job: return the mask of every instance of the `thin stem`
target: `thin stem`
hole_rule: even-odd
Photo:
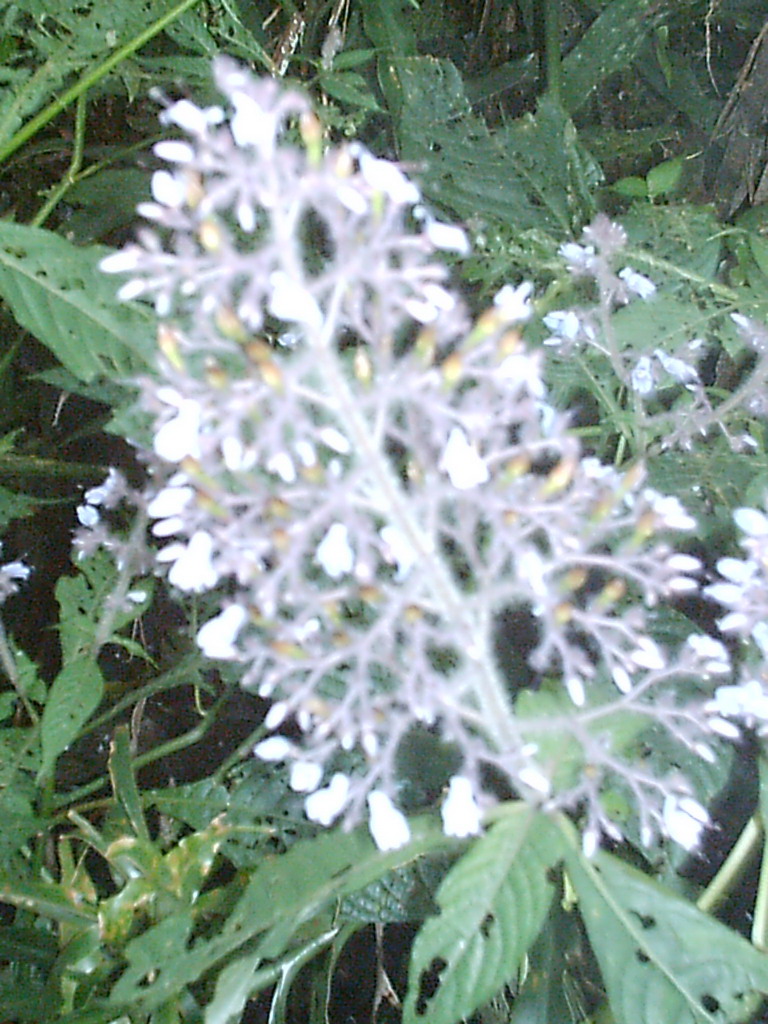
[[[44,223],[66,193],[71,188],[82,165],[84,149],[85,129],[86,94],[82,93],[76,100],[75,127],[72,155],[69,166],[63,178],[51,192],[43,205],[31,222],[32,226],[39,227]]]
[[[0,162],[4,161],[64,110],[110,73],[118,65],[137,51],[179,17],[197,4],[201,0],[181,0],[181,2],[117,50],[96,67],[85,72],[75,83],[17,131],[5,145],[0,146]]]
[[[762,837],[762,828],[757,816],[753,816],[747,823],[727,858],[717,873],[697,901],[697,907],[702,911],[711,912],[734,890],[756,848]]]

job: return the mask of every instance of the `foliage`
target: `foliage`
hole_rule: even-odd
[[[2,5],[0,104],[0,511],[6,564],[0,566],[0,1019],[36,1023],[293,1021],[578,1022],[726,1024],[760,1018],[768,987],[767,856],[758,857],[768,798],[764,766],[766,617],[766,419],[768,250],[755,166],[735,183],[715,170],[730,142],[719,115],[765,14],[743,0],[545,2],[181,0],[23,2]],[[222,99],[210,69],[219,51],[298,88],[279,143],[308,163],[281,167],[272,201],[250,211],[272,227],[297,181],[314,179],[302,228],[274,246],[243,208],[217,206],[218,231],[170,194],[184,171],[162,172],[152,144]],[[168,457],[168,427],[192,411],[186,399],[206,408],[208,439],[241,423],[259,459]],[[134,235],[137,202],[156,224],[140,245],[172,276],[175,256],[187,261],[165,308],[139,256],[122,302],[99,264]],[[205,284],[224,243],[260,259],[251,322],[236,316],[242,276],[213,332]],[[159,564],[157,550],[214,528],[232,543],[230,563],[203,587],[178,553]],[[752,743],[754,780],[736,824],[717,820],[738,736]],[[372,460],[415,519],[392,517],[366,474]],[[250,576],[241,534],[270,523],[270,547]],[[466,668],[477,655],[463,626],[478,608],[482,626],[484,684]],[[161,515],[153,501],[192,487],[195,503]],[[322,359],[310,345],[319,321],[342,342]],[[489,507],[501,462],[515,510]],[[289,446],[292,430],[322,450],[304,464]],[[346,561],[363,550],[371,578],[347,580]],[[202,241],[173,250],[188,212]],[[511,358],[526,384],[500,384],[502,358]],[[243,604],[236,631],[203,631]],[[334,778],[349,781],[343,803],[332,808]],[[516,415],[516,431],[498,430],[502,406]],[[377,940],[369,956],[354,952],[371,928]],[[348,184],[346,221],[338,211],[339,181]],[[330,314],[338,267],[349,274]],[[696,533],[666,534],[693,514]],[[186,180],[203,195],[206,167]],[[449,451],[450,423],[466,430]],[[289,570],[288,538],[302,554]],[[276,275],[293,270],[291,294]]]

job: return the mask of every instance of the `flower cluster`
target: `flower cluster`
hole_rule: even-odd
[[[489,766],[521,795],[544,806],[585,806],[586,844],[618,830],[600,800],[604,780],[618,775],[638,802],[643,837],[649,842],[660,831],[695,842],[688,820],[704,823],[705,813],[683,786],[650,775],[623,761],[620,737],[611,732],[617,712],[662,725],[700,756],[713,756],[700,737],[707,718],[679,708],[676,683],[727,672],[725,649],[706,637],[692,636],[678,651],[662,648],[650,635],[646,611],[667,596],[695,591],[698,561],[674,550],[666,536],[696,525],[677,500],[648,488],[640,465],[622,473],[583,455],[563,416],[547,403],[539,353],[526,348],[519,328],[532,314],[530,284],[504,288],[474,324],[451,289],[438,250],[467,251],[465,233],[434,218],[402,170],[355,144],[327,149],[306,100],[221,58],[215,64],[216,82],[228,106],[201,109],[184,100],[168,106],[161,118],[187,135],[154,147],[172,169],[156,171],[139,241],[103,261],[104,271],[127,273],[122,299],[152,299],[160,320],[158,378],[142,381],[143,402],[154,423],[152,479],[140,502],[158,546],[157,564],[180,591],[219,594],[216,610],[200,628],[196,640],[205,655],[242,664],[242,684],[273,700],[265,725],[275,731],[290,717],[302,731],[300,741],[275,733],[256,746],[257,757],[289,764],[290,781],[313,821],[354,823],[367,811],[374,840],[385,849],[408,841],[408,822],[398,807],[397,753],[409,733],[419,728],[435,731],[455,750],[458,767],[446,781],[442,812],[446,833],[469,836],[481,828],[484,773]],[[527,609],[535,636],[530,665],[551,691],[516,701],[517,679],[505,676],[498,652],[523,646],[523,638],[498,631],[505,609]],[[628,292],[647,292],[646,280],[629,270],[618,279]]]
[[[628,330],[622,331],[622,312],[637,298],[652,303],[658,294],[654,282],[628,265],[619,270],[628,239],[625,231],[601,213],[584,229],[581,243],[568,242],[558,251],[573,279],[592,284],[596,299],[592,305],[551,311],[542,318],[549,334],[543,343],[566,358],[578,349],[588,349],[607,362],[619,387],[628,389],[633,400],[633,413],[647,441],[656,440],[665,448],[676,446],[687,448],[714,430],[723,434],[734,451],[754,449],[756,442],[749,432],[731,433],[729,418],[738,410],[742,417],[766,414],[765,385],[768,378],[768,333],[763,326],[738,313],[730,316],[747,351],[751,353],[752,369],[725,400],[716,405],[711,401],[699,370],[707,350],[703,338],[695,336],[678,345],[672,353],[639,341],[631,318]]]
[[[768,515],[755,508],[740,508],[734,512],[734,521],[742,533],[741,544],[747,556],[742,559],[725,557],[718,560],[717,567],[720,579],[705,588],[705,594],[725,608],[727,613],[717,622],[721,630],[753,641],[753,652],[759,655],[758,665],[750,656],[741,670],[741,678],[736,684],[718,687],[706,708],[713,716],[711,726],[725,736],[739,735],[736,726],[729,720],[734,718],[765,733],[768,728],[768,679],[765,674],[765,663],[768,658]]]

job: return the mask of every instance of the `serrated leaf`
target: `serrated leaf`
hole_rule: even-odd
[[[412,822],[413,840],[407,847],[384,854],[375,848],[365,828],[348,834],[324,833],[310,840],[300,841],[284,854],[261,857],[257,866],[250,872],[247,886],[227,919],[217,929],[215,935],[187,944],[186,938],[191,926],[191,917],[178,914],[131,940],[125,949],[129,966],[117,981],[111,994],[115,1005],[152,1010],[250,941],[254,962],[279,959],[299,930],[311,923],[344,896],[364,888],[387,871],[406,864],[423,855],[451,847],[456,843],[443,835],[435,821],[422,819]],[[175,930],[172,957],[164,946]],[[151,979],[147,977],[147,965],[154,967]]]
[[[102,701],[104,684],[100,669],[94,660],[86,655],[67,663],[54,680],[41,720],[42,759],[38,776],[38,780],[49,775],[57,758],[79,734],[83,726]]]
[[[555,888],[547,879],[547,871],[561,856],[560,840],[547,817],[529,807],[518,805],[491,827],[451,869],[435,895],[442,913],[426,922],[417,937],[412,951],[408,991],[404,1005],[403,1024],[455,1024],[488,1001],[516,975],[523,958],[537,937],[549,909]]]
[[[0,220],[0,295],[9,306],[17,322],[51,350],[64,366],[81,380],[90,381],[108,371],[125,376],[151,360],[151,316],[137,304],[123,305],[116,300],[116,282],[99,271],[97,264],[107,251],[99,247],[78,248],[53,232]]]
[[[592,861],[585,859],[575,842],[566,854],[566,866],[578,898],[582,916],[603,977],[616,1024],[737,1024],[755,1011],[757,993],[768,993],[768,958],[733,931],[614,856],[600,852]]]

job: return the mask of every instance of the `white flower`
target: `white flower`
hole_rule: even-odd
[[[469,779],[463,776],[453,776],[450,781],[448,793],[442,805],[441,812],[443,824],[443,830],[446,835],[461,838],[478,834],[481,829],[481,821],[482,813],[475,799],[472,785]]]
[[[97,508],[90,504],[78,505],[76,511],[77,519],[82,526],[90,529],[94,528],[100,521],[100,515]]]
[[[387,794],[379,790],[368,793],[367,801],[370,813],[369,820],[369,828],[375,843],[379,850],[386,851],[397,849],[407,844],[411,837],[409,826],[405,816],[395,807]]]
[[[213,659],[228,660],[236,659],[238,652],[234,645],[238,635],[247,618],[247,611],[240,605],[234,604],[227,607],[218,615],[204,624],[198,632],[196,640],[197,644],[206,656]]]
[[[186,200],[187,186],[184,180],[164,170],[158,170],[153,175],[151,181],[151,188],[152,194],[156,201],[164,206],[175,209],[182,207]]]
[[[168,576],[170,583],[184,591],[201,592],[216,586],[219,576],[212,563],[214,543],[212,537],[206,532],[201,530],[195,532],[187,545],[176,543],[160,550],[156,556],[159,561],[174,561]]]
[[[358,155],[361,175],[370,187],[376,191],[388,195],[391,200],[398,204],[412,204],[418,202],[420,198],[419,189],[403,173],[396,165],[389,161],[374,157],[361,146],[352,148]]]
[[[240,91],[232,92],[231,100],[235,110],[230,122],[231,131],[237,145],[243,148],[250,146],[271,149],[274,137],[274,121],[253,98]]]
[[[640,637],[637,642],[637,647],[630,655],[631,662],[638,667],[653,670],[662,670],[665,666],[665,660],[661,650],[655,642],[649,637]]]
[[[327,827],[340,814],[347,802],[350,785],[349,777],[340,773],[335,773],[328,786],[311,794],[305,801],[305,813],[310,820]]]
[[[459,490],[468,490],[488,481],[490,475],[487,467],[474,445],[470,443],[465,432],[460,427],[453,427],[451,431],[445,448],[439,462],[439,468],[447,474],[453,486]]]
[[[739,508],[733,514],[734,520],[741,530],[750,536],[757,538],[768,537],[768,517],[763,513],[755,509],[749,508]]]
[[[594,264],[595,250],[593,246],[584,246],[571,242],[561,245],[558,251],[559,255],[566,261],[570,270],[579,273],[588,273],[592,268]]]
[[[134,271],[141,265],[145,251],[136,245],[130,245],[123,249],[112,253],[102,259],[98,265],[100,270],[105,273],[125,273]]]
[[[703,670],[708,673],[721,674],[730,671],[730,662],[727,650],[722,643],[707,635],[694,634],[687,638],[687,644],[704,663]]]
[[[169,486],[161,489],[149,503],[147,507],[147,512],[150,517],[158,519],[165,519],[171,516],[176,516],[184,510],[194,496],[194,490],[189,486]]]
[[[631,691],[633,685],[630,677],[627,671],[621,665],[615,665],[612,670],[612,679],[618,690],[622,693],[626,694]]]
[[[560,344],[564,340],[572,342],[576,341],[582,329],[581,321],[574,310],[561,311],[556,309],[543,317],[543,324],[555,335],[545,340],[543,344],[554,345]]]
[[[632,389],[639,394],[644,395],[648,395],[652,394],[655,388],[655,383],[653,375],[651,359],[647,356],[642,356],[638,361],[631,373],[630,380]]]
[[[394,563],[397,568],[396,576],[398,580],[404,579],[418,560],[417,554],[408,540],[396,526],[386,525],[380,531],[380,536],[385,546],[384,556],[389,561]]]
[[[663,496],[650,489],[644,489],[643,495],[661,521],[660,526],[670,529],[689,530],[696,528],[696,520],[689,515],[679,500],[674,496]]]
[[[280,736],[274,736],[266,739],[257,744],[254,749],[254,754],[262,760],[272,762],[282,761],[288,759],[292,754],[294,750],[294,746],[286,737]]]
[[[275,271],[269,276],[272,290],[269,302],[269,311],[276,317],[285,321],[303,324],[313,330],[319,330],[323,323],[323,314],[314,297],[300,282],[292,280],[284,271]]]
[[[27,581],[31,571],[30,567],[20,560],[16,560],[2,566],[0,570],[3,574],[10,579]]]
[[[698,845],[704,828],[708,825],[710,820],[706,809],[691,797],[669,794],[665,797],[662,814],[664,828],[667,835],[685,849],[692,852]]]
[[[256,464],[256,452],[246,448],[240,439],[234,436],[226,436],[221,442],[221,449],[225,467],[232,472],[248,471]]]
[[[533,311],[530,299],[534,285],[530,282],[525,281],[516,287],[507,284],[494,296],[494,304],[506,322],[513,323],[527,321],[531,316]]]
[[[403,304],[405,311],[416,321],[424,324],[431,323],[438,318],[440,312],[450,311],[455,305],[455,298],[446,289],[434,284],[427,284],[421,290],[422,298],[416,298],[412,297],[405,300]]]
[[[84,499],[88,504],[97,506],[103,504],[109,500],[114,494],[122,489],[123,479],[121,475],[114,467],[110,467],[106,478],[101,484],[88,489],[84,494]]]
[[[620,271],[618,276],[623,280],[629,290],[633,292],[643,299],[647,300],[656,293],[656,285],[648,278],[629,267],[625,267]]]
[[[333,523],[318,546],[315,556],[317,562],[331,578],[336,579],[352,570],[354,563],[354,553],[349,542],[349,531],[346,525],[339,523]]]
[[[741,717],[754,720],[768,721],[768,698],[760,682],[756,678],[737,685],[717,687],[714,698],[705,705],[705,711],[728,717]]]
[[[276,474],[286,483],[293,483],[296,479],[296,470],[293,461],[286,451],[279,451],[269,457],[266,463],[266,467],[268,471]]]
[[[296,761],[291,765],[290,774],[290,787],[293,791],[303,793],[311,793],[315,791],[322,780],[323,774],[323,767],[315,762],[303,761]]]
[[[568,676],[565,680],[566,689],[570,698],[575,706],[580,707],[584,705],[586,698],[585,688],[581,679],[576,676]]]
[[[200,440],[199,436],[202,422],[202,410],[197,400],[180,398],[171,388],[161,388],[157,393],[166,403],[176,405],[177,415],[160,427],[155,435],[153,447],[157,455],[169,462],[178,462],[188,456],[200,458]],[[176,399],[171,398],[175,395]]]
[[[158,158],[171,163],[187,164],[192,162],[195,157],[195,152],[192,146],[185,142],[178,140],[165,140],[157,143],[153,147],[153,152]]]
[[[190,134],[201,135],[206,133],[209,126],[221,123],[224,119],[224,112],[218,107],[212,107],[201,109],[189,100],[183,99],[174,103],[160,114],[161,123],[174,123]]]
[[[695,369],[683,360],[676,357],[669,356],[662,350],[658,348],[654,350],[654,354],[664,369],[670,376],[684,384],[689,385],[698,381],[698,375]]]
[[[341,454],[347,454],[352,449],[348,438],[337,429],[329,426],[320,429],[318,435],[323,444],[335,451]]]
[[[446,251],[454,251],[462,255],[468,254],[470,250],[469,242],[465,233],[462,229],[454,225],[445,224],[428,218],[426,224],[425,233],[434,246],[438,249]]]
[[[526,786],[543,795],[548,795],[551,790],[551,782],[539,769],[532,765],[528,765],[519,770],[517,774],[519,780]]]

